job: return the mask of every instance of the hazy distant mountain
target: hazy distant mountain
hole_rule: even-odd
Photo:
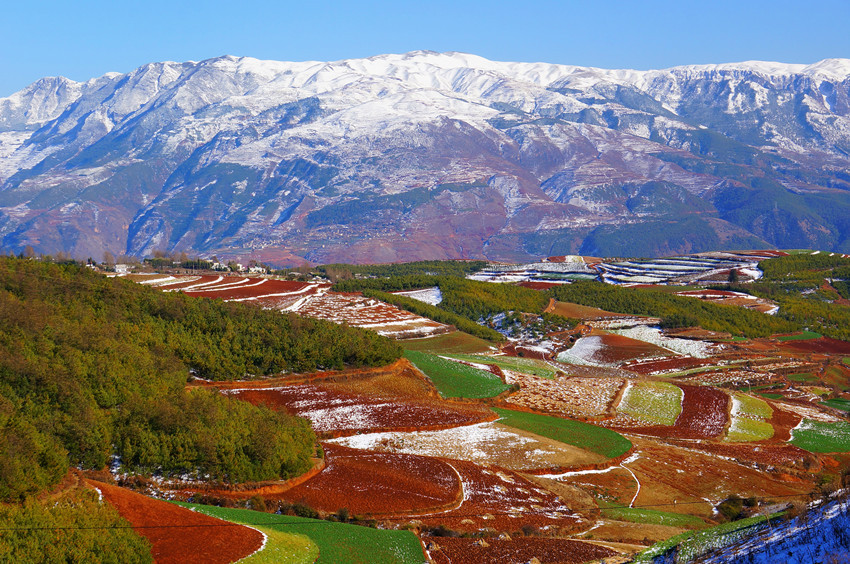
[[[761,62],[683,67],[654,71],[608,70],[559,65],[494,62],[468,54],[417,52],[334,62],[279,62],[227,57],[198,62],[148,64],[126,74],[109,74],[80,84],[63,78],[45,78],[0,102],[0,248],[17,251],[29,244],[42,253],[64,252],[101,259],[104,250],[143,255],[159,249],[227,255],[255,252],[266,260],[369,262],[461,257],[512,259],[578,252],[594,255],[658,255],[718,248],[809,247],[850,251],[850,60],[832,58],[809,66]]]

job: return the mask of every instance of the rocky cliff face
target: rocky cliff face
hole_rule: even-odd
[[[83,83],[48,77],[0,102],[0,248],[17,251],[29,244],[39,252],[101,257],[104,251],[144,255],[156,250],[182,250],[204,254],[253,256],[274,262],[378,262],[432,258],[484,257],[503,260],[572,253],[600,255],[658,255],[720,248],[805,247],[850,251],[850,60],[828,60],[809,66],[757,62],[636,72],[541,64],[503,63],[459,53],[418,52],[357,60],[292,63],[225,57],[200,62],[148,64],[128,74],[111,74]]]

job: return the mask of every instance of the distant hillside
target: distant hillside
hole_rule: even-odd
[[[308,422],[210,392],[184,389],[191,372],[206,379],[235,379],[279,372],[387,364],[400,356],[400,347],[375,333],[219,301],[185,297],[179,293],[164,293],[119,279],[109,279],[81,267],[1,257],[0,262],[0,482],[0,500],[16,500],[55,485],[71,466],[97,470],[116,463],[123,472],[186,474],[228,482],[239,482],[291,477],[307,470],[316,440]]]
[[[819,248],[850,253],[850,59],[831,59],[808,65],[757,62],[679,67],[652,71],[610,70],[553,64],[496,62],[469,54],[422,52],[332,62],[278,62],[226,56],[199,62],[148,63],[127,74],[109,74],[81,83],[62,78],[45,78],[0,101],[0,247],[18,252],[29,244],[38,252],[100,258],[104,251],[142,255],[173,250],[223,256],[248,256],[271,263],[390,262],[421,259],[478,258],[513,260],[578,253],[595,256],[656,256],[725,248]]]

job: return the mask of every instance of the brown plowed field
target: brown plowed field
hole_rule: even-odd
[[[488,539],[478,539],[456,538],[438,538],[428,539],[428,542],[438,546],[438,550],[428,550],[435,564],[525,563],[535,558],[542,564],[578,564],[615,555],[613,550],[586,542],[564,539],[532,537],[525,537],[510,540]]]
[[[199,276],[185,276],[187,277],[175,276],[178,280],[169,283],[159,284],[156,286],[160,289],[165,290],[176,290],[202,284],[208,284],[218,279],[218,276],[210,275],[203,275]]]
[[[379,515],[429,512],[452,507],[461,501],[461,485],[458,475],[450,465],[435,458],[414,455],[379,453],[348,448],[331,444],[323,444],[327,466],[320,474],[304,483],[285,492],[280,497],[292,503],[304,503],[319,510],[333,512],[345,507],[354,515]]]
[[[599,362],[610,364],[615,364],[641,358],[659,356],[670,356],[671,353],[653,344],[616,334],[603,333],[598,335],[600,342],[600,349],[595,352],[593,359]]]
[[[700,442],[693,446],[699,450],[732,458],[738,461],[780,467],[789,467],[794,466],[807,457],[812,456],[806,451],[793,445],[778,443],[773,444],[762,442],[750,444],[736,444],[712,442]]]
[[[711,365],[716,362],[710,359],[700,359],[689,357],[674,357],[655,360],[643,361],[639,360],[622,365],[622,368],[636,373],[645,375],[679,371]]]
[[[311,384],[304,384],[271,389],[250,389],[227,391],[229,395],[257,405],[264,404],[274,409],[309,418],[317,432],[334,432],[337,436],[358,431],[373,432],[395,430],[436,430],[494,420],[498,417],[484,406],[466,406],[437,401],[417,400],[409,398],[378,398],[348,393]]]
[[[837,354],[846,355],[850,354],[850,342],[825,337],[816,339],[798,340],[786,341],[781,344],[782,348],[799,352]]]
[[[792,412],[780,409],[775,404],[772,405],[773,411],[771,419],[768,422],[774,427],[774,434],[772,438],[779,441],[787,441],[791,439],[791,430],[799,424],[802,419],[800,415]]]
[[[451,529],[475,531],[487,527],[508,531],[518,530],[523,525],[572,529],[578,526],[579,520],[557,495],[538,486],[514,472],[494,467],[482,467],[471,462],[451,460],[450,464],[462,476],[464,500],[461,506],[453,510],[431,516],[418,518],[425,524],[434,526],[442,524]]]
[[[313,293],[323,287],[329,287],[330,285],[309,284],[304,282],[257,278],[242,286],[232,288],[216,289],[212,286],[209,290],[205,289],[193,290],[185,292],[189,295],[213,298],[221,298],[227,300],[242,300],[277,294],[291,294],[304,295],[308,293]],[[309,288],[315,291],[307,292]]]
[[[566,317],[578,319],[618,318],[623,317],[635,317],[631,315],[611,312],[596,308],[568,302],[559,302],[558,300],[548,312]]]
[[[536,290],[545,290],[561,285],[557,283],[552,282],[530,281],[523,281],[516,284],[519,286]]]
[[[152,554],[157,564],[182,563],[225,564],[237,561],[255,552],[262,546],[263,536],[260,532],[248,527],[233,524],[177,506],[167,502],[153,499],[122,488],[94,481],[86,480],[88,484],[99,489],[104,498],[118,510],[119,514],[130,522],[138,533],[146,537],[152,543]]]
[[[609,426],[623,431],[668,438],[707,439],[716,438],[722,435],[728,422],[728,414],[729,396],[724,392],[713,387],[678,384],[684,393],[682,401],[682,410],[674,425],[670,427],[657,425],[649,426],[619,426],[615,421]]]

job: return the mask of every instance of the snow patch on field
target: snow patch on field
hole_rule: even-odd
[[[717,352],[719,346],[709,343],[695,340],[675,338],[665,336],[659,328],[641,325],[629,328],[612,330],[615,333],[627,337],[649,343],[682,355],[690,356],[696,358],[706,358],[711,356]]]
[[[396,295],[404,296],[432,305],[438,305],[443,299],[441,291],[439,287],[428,288],[420,290],[399,292],[395,292]]]
[[[571,348],[559,354],[557,358],[559,362],[588,366],[600,366],[604,364],[593,361],[593,357],[604,347],[601,338],[597,336],[580,337]]]
[[[504,456],[507,451],[515,451],[524,461],[527,468],[550,466],[550,457],[556,454],[555,447],[542,443],[504,428],[493,422],[488,422],[437,431],[369,433],[327,441],[352,448],[376,451],[450,458],[468,461],[483,465],[493,464],[494,456]]]

